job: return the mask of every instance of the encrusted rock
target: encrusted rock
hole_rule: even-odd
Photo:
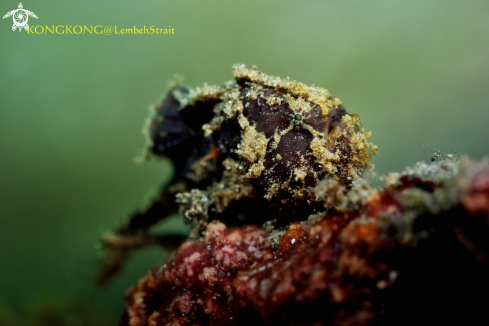
[[[486,325],[489,321],[486,309],[489,303],[489,225],[489,161],[475,162],[463,159],[459,161],[443,161],[429,165],[421,163],[401,173],[389,175],[384,188],[376,190],[363,183],[350,190],[341,186],[336,190],[344,193],[344,203],[326,212],[310,216],[307,221],[292,223],[279,240],[275,251],[269,239],[269,230],[255,226],[230,228],[219,222],[209,223],[203,240],[186,242],[165,265],[156,268],[128,293],[122,325],[319,325],[430,325],[437,324]]]

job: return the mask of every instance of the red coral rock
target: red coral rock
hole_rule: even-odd
[[[310,216],[307,221],[292,224],[278,241],[278,251],[271,250],[274,235],[257,226],[230,228],[216,222],[209,224],[203,240],[185,243],[165,265],[155,268],[128,292],[122,325],[350,325],[433,325],[437,324],[488,325],[489,316],[484,312],[489,305],[489,261],[489,230],[487,218],[489,191],[489,162],[443,161],[432,165],[421,163],[399,174],[390,174],[384,189],[377,190],[358,184],[348,192],[343,188],[343,200],[335,202],[328,212]],[[337,184],[329,184],[338,198],[342,196]]]
[[[285,232],[280,238],[278,246],[278,254],[281,255],[285,253],[290,252],[294,248],[307,239],[307,233],[303,227],[302,227],[300,222],[293,222],[289,227],[289,231]]]
[[[467,183],[466,187],[468,188],[466,193],[462,200],[463,204],[471,214],[485,214],[489,220],[489,165],[481,165],[474,169],[466,182]]]
[[[177,325],[206,324],[210,323],[224,325],[232,321],[234,314],[232,310],[233,293],[232,281],[240,270],[250,269],[256,263],[272,257],[271,245],[266,240],[267,232],[255,226],[246,226],[239,229],[228,228],[223,224],[216,221],[208,225],[204,240],[184,243],[175,255],[167,264],[155,268],[138,283],[127,295],[126,309],[122,325]]]

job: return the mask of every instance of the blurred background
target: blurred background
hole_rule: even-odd
[[[171,175],[171,166],[165,161],[150,161],[140,167],[132,162],[145,144],[141,131],[150,104],[155,103],[175,74],[182,74],[189,85],[220,84],[232,78],[232,63],[255,65],[266,73],[295,79],[328,88],[333,95],[340,98],[349,112],[359,114],[365,128],[373,133],[372,141],[379,146],[379,154],[374,160],[377,175],[400,170],[420,160],[430,161],[433,147],[445,153],[457,152],[478,159],[489,153],[489,4],[488,0],[332,1],[162,1],[26,0],[22,5],[40,18],[27,21],[32,25],[116,25],[120,28],[150,26],[175,28],[175,35],[34,35],[11,30],[12,18],[0,20],[0,324],[13,325],[17,315],[26,318],[42,304],[53,310],[63,307],[93,316],[100,314],[107,325],[115,324],[121,311],[125,290],[152,266],[164,260],[163,252],[155,249],[135,254],[124,271],[105,288],[98,289],[93,284],[101,233],[115,228],[141,201],[148,192]],[[18,7],[18,2],[1,1],[0,10],[2,15]],[[69,317],[71,321],[59,325],[91,325],[90,321]],[[168,227],[183,228],[177,217]]]

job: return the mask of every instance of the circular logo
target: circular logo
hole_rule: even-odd
[[[13,16],[14,22],[18,24],[18,25],[22,25],[26,23],[28,19],[27,14],[24,9],[18,9]]]

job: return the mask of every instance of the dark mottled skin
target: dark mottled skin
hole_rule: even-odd
[[[306,164],[315,168],[316,175],[321,178],[326,174],[316,165],[314,157],[310,150],[309,145],[313,137],[309,131],[301,129],[293,129],[285,134],[282,138],[276,150],[268,152],[265,158],[265,169],[267,172],[262,175],[261,180],[264,184],[270,185],[276,183],[282,183],[287,181],[289,177],[289,172],[291,169],[298,168]],[[296,182],[292,181],[291,187],[300,189],[304,184],[316,185],[316,181],[313,175],[308,175],[303,182]],[[275,157],[278,152],[281,156],[281,160],[277,161]],[[306,158],[304,162],[300,161],[302,157]]]
[[[267,105],[266,101],[262,98],[258,98],[254,100],[247,99],[246,96],[250,89],[247,84],[251,83],[242,81],[240,84],[242,84],[240,92],[240,100],[242,101],[244,109],[243,115],[256,125],[256,131],[264,133],[267,137],[271,137],[277,129],[282,130],[288,127],[291,119],[290,115],[292,112],[286,103],[271,105]],[[284,90],[277,89],[268,87],[264,87],[264,96],[267,97],[273,95],[283,99]]]
[[[201,126],[211,120],[213,116],[213,108],[219,100],[217,99],[210,101],[198,101],[193,105],[189,105],[183,108],[171,92],[167,96],[155,110],[155,114],[151,120],[148,132],[152,144],[150,150],[153,154],[167,157],[171,159],[180,175],[184,176],[186,170],[188,170],[190,164],[198,158],[200,158],[208,152],[211,144],[209,140],[204,139]],[[188,93],[187,88],[181,87],[176,89],[184,94]]]
[[[279,225],[285,225],[303,216],[324,210],[322,200],[315,194],[314,187],[329,174],[348,187],[369,165],[370,152],[376,147],[367,142],[368,135],[359,124],[359,120],[351,119],[342,105],[324,89],[310,89],[298,82],[270,85],[265,74],[253,75],[254,71],[241,70],[249,75],[236,77],[236,83],[229,83],[224,87],[210,87],[194,90],[180,84],[174,86],[161,103],[157,105],[148,125],[148,154],[169,158],[175,166],[175,178],[169,187],[164,188],[156,202],[170,201],[171,213],[175,211],[173,203],[166,198],[182,192],[188,200],[179,207],[183,213],[198,205],[201,197],[193,198],[190,192],[197,189],[208,195],[210,204],[199,213],[194,210],[187,221],[203,230],[207,221],[219,219],[229,224],[262,223],[267,220],[276,219]],[[132,215],[130,226],[124,229],[144,230],[167,215],[161,214],[159,219],[152,205]],[[224,173],[234,161],[237,166],[236,175],[231,183]],[[235,195],[220,190],[236,186]],[[172,185],[178,185],[178,190],[170,191]],[[313,146],[313,140],[320,141],[319,145]],[[353,133],[358,137],[351,141]]]

